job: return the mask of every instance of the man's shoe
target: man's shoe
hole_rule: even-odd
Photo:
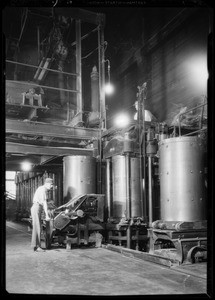
[[[34,251],[39,252],[45,252],[45,250],[39,247]]]

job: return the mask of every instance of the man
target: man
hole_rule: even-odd
[[[53,186],[53,179],[51,178],[46,178],[45,181],[44,185],[38,187],[34,195],[33,200],[33,204],[31,208],[32,224],[33,228],[32,230],[32,234],[31,247],[34,249],[32,250],[38,252],[42,252],[46,251],[41,248],[41,218],[42,208],[44,209],[45,215],[46,216],[45,220],[49,222],[50,218],[48,214],[47,203],[47,193]]]

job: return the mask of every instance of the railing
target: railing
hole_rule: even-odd
[[[207,130],[207,128],[202,128],[202,123],[204,108],[205,105],[207,105],[207,101],[206,103],[201,104],[195,107],[190,109],[185,112],[179,114],[178,118],[178,122],[179,136],[181,136],[181,116],[182,116],[192,111],[202,107],[202,109],[199,121],[199,129],[191,133],[188,133],[184,135],[189,135],[203,131]]]

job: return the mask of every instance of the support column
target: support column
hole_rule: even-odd
[[[79,121],[82,121],[83,106],[82,101],[82,77],[81,52],[81,20],[76,20],[76,60],[76,73],[78,74],[76,80],[76,90],[78,91],[77,94],[77,113],[79,113],[80,114],[79,119]]]

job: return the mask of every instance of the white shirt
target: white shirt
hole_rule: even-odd
[[[34,195],[33,199],[33,203],[39,203],[40,205],[44,205],[44,203],[47,199],[47,190],[44,185],[39,187],[38,187]]]

